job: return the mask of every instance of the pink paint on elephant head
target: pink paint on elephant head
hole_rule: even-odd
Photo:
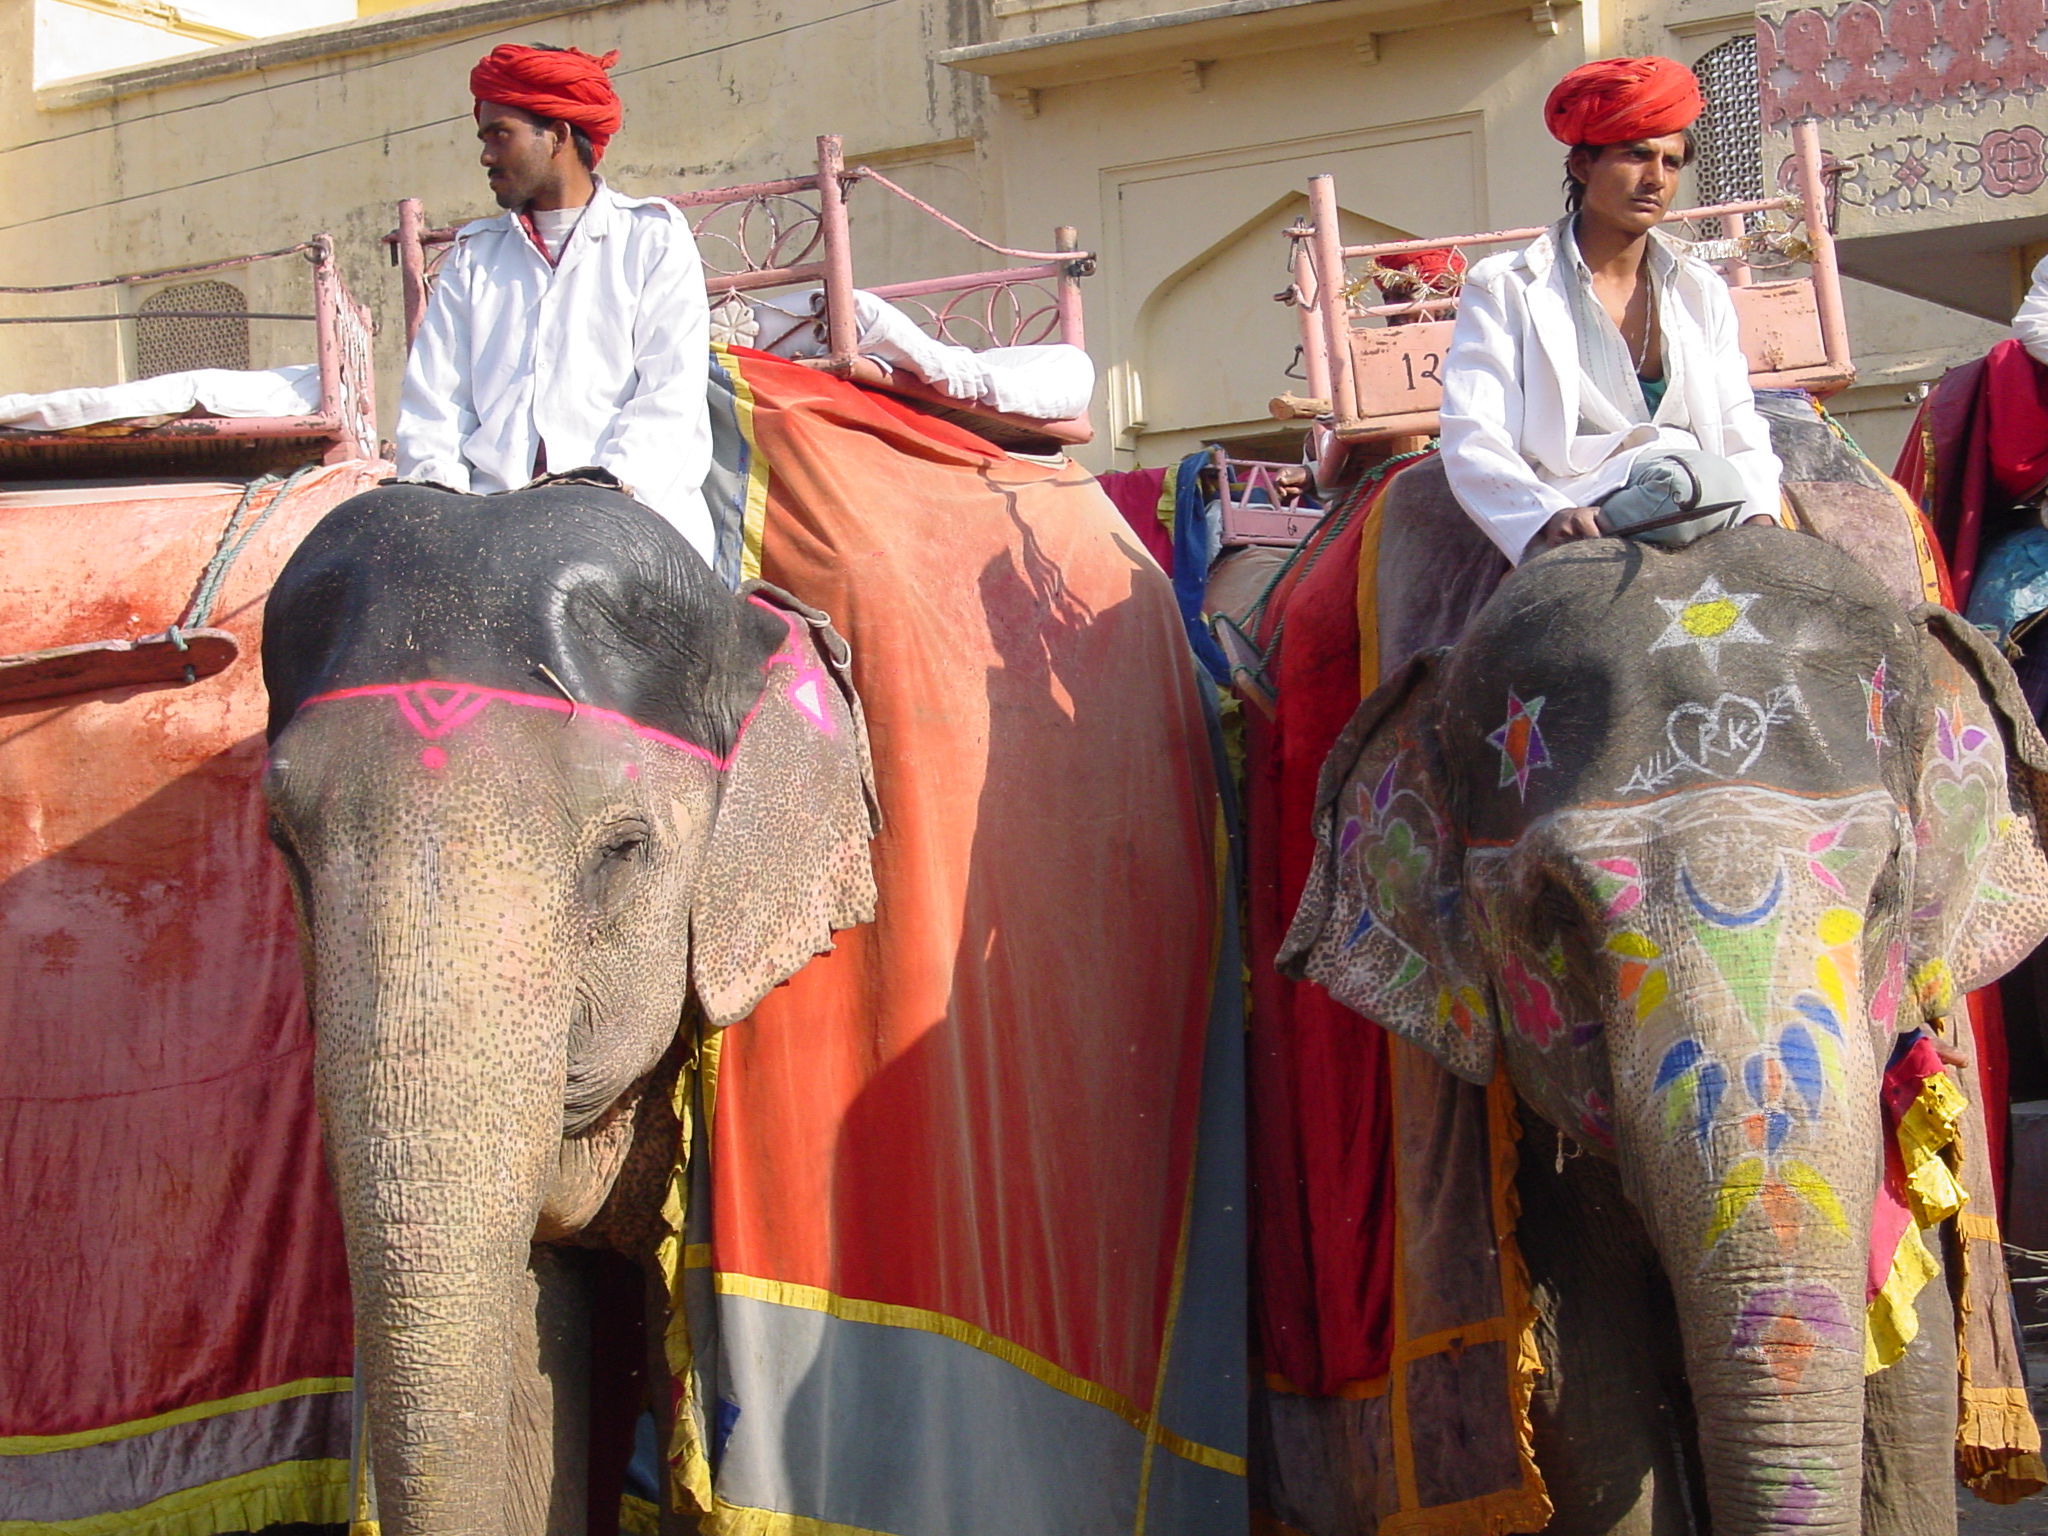
[[[567,698],[442,680],[424,680],[406,683],[359,686],[317,694],[303,701],[301,708],[363,698],[390,698],[407,725],[421,738],[434,743],[456,735],[496,705],[544,710],[580,721],[614,726],[694,757],[721,771],[729,768],[770,690],[767,685],[738,725],[730,752],[721,754],[615,711],[577,703]],[[837,724],[829,703],[830,680],[802,641],[802,622],[795,616],[754,597],[754,605],[774,614],[788,627],[785,640],[763,663],[762,671],[771,681],[778,666],[791,668],[795,674],[783,692],[792,708],[826,737],[837,735]],[[445,748],[431,745],[421,751],[420,762],[429,772],[439,773],[449,762]],[[627,778],[638,778],[639,764],[626,765]]]

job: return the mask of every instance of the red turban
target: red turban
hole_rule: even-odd
[[[1544,119],[1550,134],[1567,145],[1606,146],[1662,137],[1690,126],[1702,114],[1704,104],[1696,76],[1685,66],[1665,57],[1650,56],[1593,61],[1571,71],[1554,87],[1545,104]]]
[[[515,107],[547,120],[563,120],[584,131],[591,141],[595,158],[601,160],[610,137],[618,131],[623,119],[621,103],[606,73],[619,59],[616,49],[599,58],[574,48],[551,48],[506,44],[496,47],[473,67],[469,83],[479,111],[484,101]]]
[[[1377,256],[1377,264],[1388,271],[1408,274],[1433,287],[1441,287],[1447,277],[1462,274],[1468,265],[1456,247],[1443,246]]]

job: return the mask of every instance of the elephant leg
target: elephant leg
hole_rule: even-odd
[[[1556,1512],[1545,1536],[1683,1536],[1706,1527],[1675,1307],[1647,1235],[1613,1164],[1588,1154],[1569,1156],[1557,1167],[1558,1132],[1524,1108],[1518,1187],[1522,1208],[1517,1237],[1530,1272],[1544,1372],[1536,1383],[1531,1408],[1535,1455]]]
[[[589,1300],[579,1253],[535,1244],[514,1300],[505,1531],[508,1536],[582,1536],[587,1532],[590,1331]]]
[[[1919,1333],[1900,1360],[1865,1380],[1863,1525],[1864,1536],[1953,1536],[1957,1529],[1957,1490],[1954,1447],[1957,1424],[1957,1359],[1954,1309],[1944,1273],[1928,1281],[1916,1299]],[[1922,1235],[1939,1262],[1945,1259],[1946,1227]]]

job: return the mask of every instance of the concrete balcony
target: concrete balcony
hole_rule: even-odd
[[[1520,14],[1538,38],[1557,35],[1560,13],[1576,6],[1579,0],[1305,0],[1199,0],[1177,5],[1156,0],[989,0],[995,40],[940,52],[940,63],[987,77],[1028,112],[1034,111],[1036,90],[1168,69],[1179,69],[1190,91],[1203,89],[1203,70],[1217,59],[1311,47],[1352,48],[1368,61],[1376,56],[1379,38],[1392,33]]]

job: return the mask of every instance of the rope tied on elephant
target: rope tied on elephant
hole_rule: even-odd
[[[307,477],[322,467],[312,462],[283,477],[273,474],[260,475],[248,483],[226,521],[214,553],[203,572],[185,613],[168,631],[174,644],[179,643],[181,631],[205,627],[209,622],[228,573],[255,536]],[[260,492],[272,485],[279,486],[276,492],[244,527],[243,520]]]

